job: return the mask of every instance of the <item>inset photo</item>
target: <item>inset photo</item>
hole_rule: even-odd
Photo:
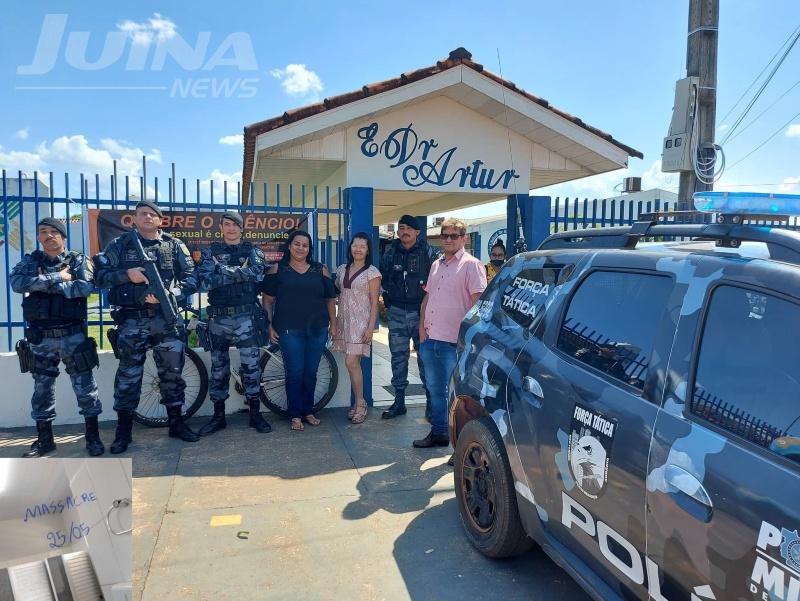
[[[21,459],[0,459],[0,601],[131,601],[132,505],[132,468],[130,459],[55,459],[40,461]]]

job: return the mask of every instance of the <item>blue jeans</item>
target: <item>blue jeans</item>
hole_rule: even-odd
[[[323,327],[318,329],[286,330],[278,331],[279,339],[286,375],[287,408],[290,418],[301,418],[312,413],[313,409],[318,367],[324,351],[327,340],[328,329]]]
[[[425,380],[425,385],[430,395],[432,412],[431,421],[433,434],[447,434],[448,387],[451,376],[457,364],[456,344],[427,338],[419,347],[419,355],[424,366]]]

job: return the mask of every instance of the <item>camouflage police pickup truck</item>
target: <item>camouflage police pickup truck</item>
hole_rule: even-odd
[[[629,227],[574,231],[552,235],[537,251],[516,256],[506,264],[462,323],[458,362],[451,385],[450,433],[455,449],[455,485],[460,513],[468,539],[486,556],[511,556],[537,543],[596,599],[799,601],[800,590],[800,233],[771,227],[742,225],[747,206],[733,195],[705,194],[715,210],[726,209],[713,224],[681,225],[641,222]],[[641,244],[652,237],[690,241]]]

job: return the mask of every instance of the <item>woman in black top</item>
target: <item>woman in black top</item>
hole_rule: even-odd
[[[271,268],[262,283],[262,303],[270,318],[269,334],[272,341],[280,345],[286,373],[287,401],[292,430],[303,430],[303,421],[315,427],[321,421],[312,414],[318,367],[329,335],[334,333],[336,320],[335,303],[336,291],[328,269],[323,265],[312,261],[312,240],[307,232],[296,230],[289,235],[283,259]]]

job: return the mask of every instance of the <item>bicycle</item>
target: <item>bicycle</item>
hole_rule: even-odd
[[[283,417],[288,417],[284,366],[280,347],[274,343],[261,347],[261,356],[259,362],[261,373],[261,401],[271,411]],[[157,370],[151,352],[148,351],[143,379],[143,393],[134,416],[136,422],[153,427],[167,426],[166,408],[160,403]],[[208,390],[208,371],[203,361],[197,353],[187,345],[186,350],[186,359],[182,375],[186,384],[186,399],[183,416],[187,418],[195,414],[205,401]],[[329,349],[325,347],[318,371],[313,410],[314,414],[324,408],[333,396],[338,384],[338,369],[335,358]],[[203,320],[201,311],[191,308],[184,309],[193,315],[186,327],[188,333],[197,335],[197,331],[208,327],[207,321]],[[238,369],[232,367],[231,374],[234,379],[234,389],[240,394],[244,394],[244,387]],[[144,392],[146,382],[148,390],[146,397]]]

